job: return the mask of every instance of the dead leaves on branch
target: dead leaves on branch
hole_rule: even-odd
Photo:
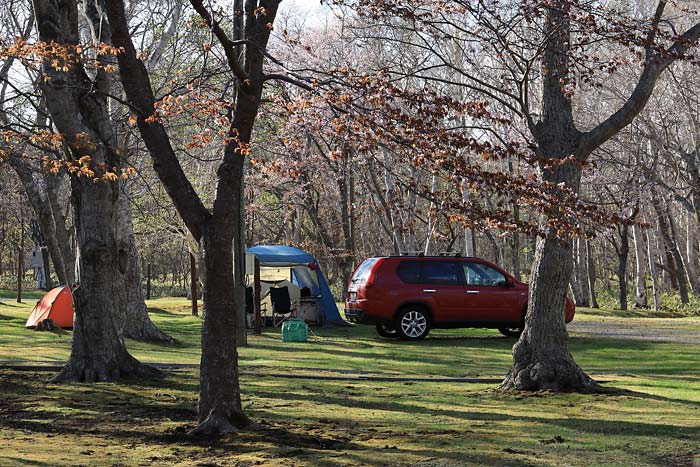
[[[68,73],[74,66],[82,65],[88,69],[104,71],[110,73],[116,72],[117,68],[111,57],[123,51],[106,43],[69,45],[52,42],[35,41],[31,42],[16,36],[15,40],[0,39],[0,60],[6,60],[12,58],[19,60],[26,67],[40,71],[41,65],[45,64],[56,72]],[[49,75],[43,75],[46,81],[50,80]]]
[[[119,180],[126,180],[137,173],[133,167],[117,167],[104,163],[94,161],[90,153],[98,152],[98,145],[85,133],[80,133],[68,141],[65,136],[45,129],[36,129],[31,132],[20,132],[12,130],[5,130],[1,133],[2,137],[0,147],[0,164],[5,158],[14,157],[21,157],[39,162],[44,170],[53,174],[63,171],[71,175],[90,179],[94,182],[115,182]],[[81,154],[74,157],[64,157],[68,145],[70,154]]]

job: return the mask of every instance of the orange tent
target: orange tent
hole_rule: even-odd
[[[26,328],[35,328],[42,320],[51,319],[58,326],[62,328],[73,328],[73,319],[74,315],[72,295],[69,286],[60,286],[49,291],[44,296],[36,305],[30,315],[26,324]]]

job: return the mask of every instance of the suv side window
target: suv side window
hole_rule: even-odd
[[[463,263],[466,285],[477,286],[501,286],[505,284],[506,278],[503,274],[494,268],[485,264],[468,262]]]
[[[421,261],[401,261],[397,269],[397,274],[402,282],[412,284],[419,283],[420,281]]]
[[[421,282],[424,283],[434,284],[455,285],[463,284],[461,276],[460,266],[458,262],[448,261],[422,261],[421,276]]]

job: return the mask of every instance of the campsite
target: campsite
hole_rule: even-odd
[[[631,467],[700,467],[700,1],[450,0],[3,0],[0,4],[0,467],[254,467]]]

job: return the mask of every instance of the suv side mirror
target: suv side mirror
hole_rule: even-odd
[[[516,285],[508,278],[506,278],[500,285],[507,288],[513,287]]]

